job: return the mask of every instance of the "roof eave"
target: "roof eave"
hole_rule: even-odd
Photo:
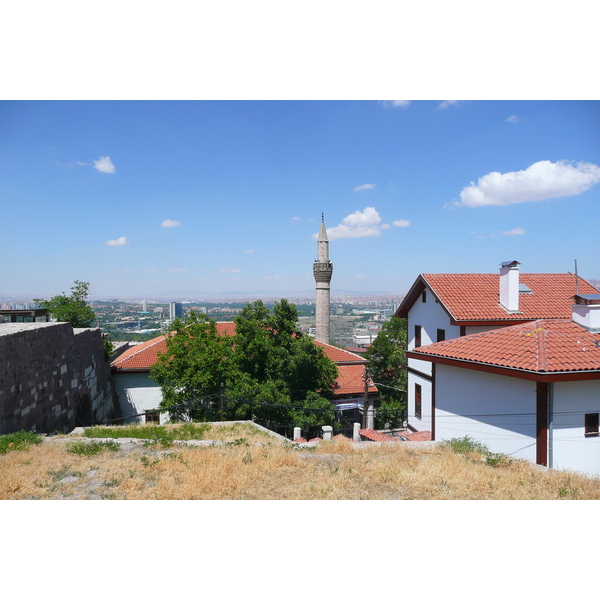
[[[424,360],[430,362],[496,374],[515,378],[532,380],[544,382],[572,381],[591,380],[600,379],[600,369],[568,371],[554,371],[530,370],[462,359],[446,357],[418,352],[406,351],[406,357],[418,360]]]

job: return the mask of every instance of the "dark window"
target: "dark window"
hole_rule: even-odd
[[[443,329],[437,329],[437,342],[445,341],[445,330]]]
[[[421,296],[423,304],[424,303],[426,303],[426,291],[423,291]]]
[[[421,420],[422,408],[422,390],[421,385],[415,383],[415,416]]]
[[[585,436],[599,436],[599,413],[591,413],[589,414],[585,414]]]
[[[149,423],[153,422],[160,423],[160,416],[158,412],[145,410],[145,423]]]
[[[416,348],[421,346],[421,329],[422,329],[420,325],[415,325],[415,340],[414,347]]]

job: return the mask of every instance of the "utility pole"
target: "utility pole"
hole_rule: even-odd
[[[224,421],[224,385],[223,381],[220,385],[220,418],[221,422]]]
[[[368,369],[365,365],[365,369],[363,374],[364,386],[363,414],[362,425],[363,429],[367,428],[368,424],[367,414],[370,407],[369,402],[369,395],[368,388],[369,374]]]

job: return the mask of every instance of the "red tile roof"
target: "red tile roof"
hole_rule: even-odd
[[[117,372],[144,371],[149,371],[151,367],[158,359],[158,355],[167,352],[166,335],[161,336],[134,346],[126,351],[111,362],[111,369]],[[222,334],[235,335],[235,322],[217,322],[216,324],[218,333]]]
[[[600,334],[593,334],[570,319],[555,319],[551,320],[539,320],[470,335],[420,347],[412,351],[413,357],[437,357],[466,362],[540,373],[586,372],[600,371]]]
[[[408,432],[400,433],[401,437],[407,438],[410,441],[431,441],[431,431],[418,431],[414,432]]]
[[[388,435],[380,433],[372,429],[369,428],[359,429],[359,434],[364,437],[372,441],[384,441],[382,442],[391,441],[399,441],[398,439]]]
[[[314,341],[315,344],[323,349],[328,357],[336,364],[348,363],[351,364],[359,364],[363,365],[368,362],[365,358],[344,349],[315,340]]]
[[[538,319],[562,319],[571,317],[571,307],[575,293],[575,276],[569,273],[559,274],[536,274],[520,273],[519,282],[529,287],[532,293],[519,293],[519,313],[509,314],[499,303],[499,274],[476,274],[460,273],[456,274],[421,274],[400,306],[396,314],[405,317],[426,284],[430,287],[437,299],[456,323],[491,321],[514,322]],[[598,290],[579,277],[579,294],[597,294]]]
[[[335,383],[334,395],[339,396],[349,394],[360,395],[364,393],[365,387],[363,377],[365,369],[363,365],[338,365],[338,376]],[[378,391],[377,387],[371,383],[369,386],[369,393],[375,393]]]
[[[333,394],[337,397],[348,395],[364,393],[364,382],[362,378],[367,361],[363,358],[345,350],[315,340],[315,344],[323,349],[325,353],[338,367],[338,375]],[[116,372],[149,372],[151,367],[158,359],[158,355],[167,351],[166,337],[163,335],[130,348],[121,355],[111,362],[111,369]],[[217,331],[222,334],[235,335],[235,322],[217,322]],[[374,385],[369,385],[369,392],[375,394],[378,390]]]

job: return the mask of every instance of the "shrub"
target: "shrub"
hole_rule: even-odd
[[[454,438],[443,442],[442,445],[450,448],[457,453],[468,454],[476,452],[483,454],[490,454],[487,446],[467,436],[460,438]]]
[[[27,450],[32,445],[42,443],[42,436],[36,433],[29,431],[22,430],[18,432],[0,436],[0,453],[6,453],[15,450]]]

